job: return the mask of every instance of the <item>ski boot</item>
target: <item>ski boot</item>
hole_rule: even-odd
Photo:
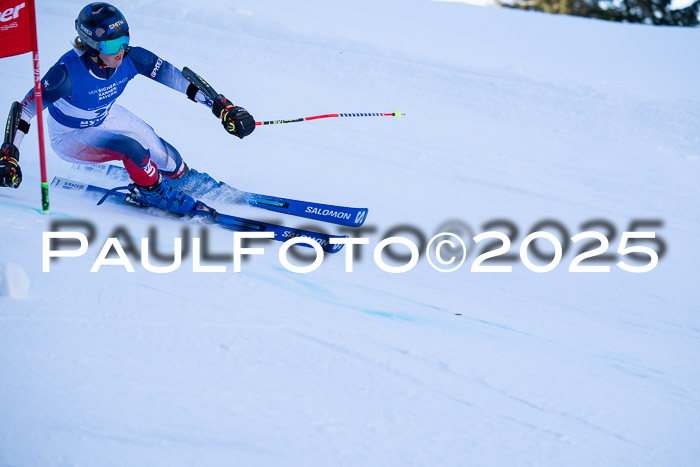
[[[136,191],[148,205],[162,209],[176,214],[187,215],[192,215],[197,211],[198,203],[193,197],[184,192],[173,187],[160,175],[158,181],[153,185],[149,187],[144,187],[137,185],[133,185]]]
[[[112,195],[125,191],[129,193],[126,197],[126,201],[142,207],[156,207],[175,214],[188,216],[203,215],[209,217],[215,221],[218,216],[218,212],[204,203],[195,199],[188,194],[171,186],[160,174],[158,180],[154,185],[146,187],[134,184],[114,188],[106,192],[98,202],[98,206],[102,204]]]

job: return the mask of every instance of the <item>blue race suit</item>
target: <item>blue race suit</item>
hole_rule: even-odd
[[[177,177],[185,171],[185,165],[178,151],[170,144],[158,136],[152,128],[135,115],[115,103],[129,81],[138,75],[145,76],[180,92],[186,93],[189,83],[180,70],[141,46],[127,48],[121,64],[118,68],[101,67],[90,58],[88,54],[75,49],[68,51],[51,67],[42,79],[43,108],[48,108],[49,114],[48,125],[52,149],[63,159],[74,162],[91,163],[118,160],[123,162],[133,181],[138,185],[149,186],[157,181],[159,172],[168,177]],[[31,89],[22,102],[23,109],[22,118],[29,122],[36,114],[36,103]],[[210,107],[212,103],[199,91],[193,99]],[[14,143],[18,147],[24,134],[18,131]]]

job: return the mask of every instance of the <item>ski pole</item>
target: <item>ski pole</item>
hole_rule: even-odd
[[[256,126],[265,125],[278,124],[300,122],[324,118],[341,117],[363,117],[386,116],[391,116],[400,117],[406,115],[398,111],[397,112],[387,113],[340,113],[321,115],[291,119],[267,121],[262,121],[256,122]]]
[[[391,116],[400,117],[406,114],[397,111],[389,113],[339,113],[322,115],[292,119],[256,122],[256,126],[287,123],[300,122],[324,118],[341,117],[360,117],[383,116]],[[187,67],[184,67],[182,71],[185,78],[193,84],[207,96],[210,100],[215,100],[217,96],[216,91],[200,76]]]

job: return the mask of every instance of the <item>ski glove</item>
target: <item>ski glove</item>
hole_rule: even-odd
[[[0,149],[0,187],[7,187],[18,188],[22,180],[22,173],[18,163],[19,155],[19,150],[11,143],[3,143]]]
[[[255,128],[255,119],[249,114],[247,110],[239,106],[235,106],[223,95],[219,94],[213,102],[212,111],[221,120],[222,124],[227,132],[239,137],[241,139],[253,132]]]

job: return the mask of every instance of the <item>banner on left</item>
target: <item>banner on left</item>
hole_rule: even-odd
[[[0,0],[0,58],[8,57],[25,53],[32,51],[31,29],[30,16],[28,5],[29,0]]]

